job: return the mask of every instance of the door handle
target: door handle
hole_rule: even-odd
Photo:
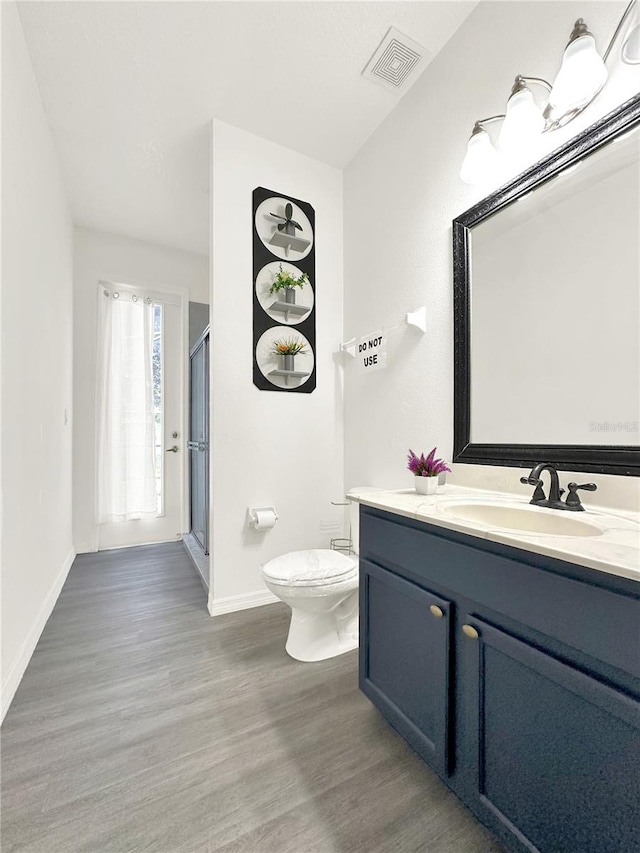
[[[170,452],[177,453],[179,450],[178,445],[173,445],[171,448],[167,448],[165,452]]]

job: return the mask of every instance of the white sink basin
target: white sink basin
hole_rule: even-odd
[[[535,507],[528,505],[514,505],[494,503],[464,502],[458,502],[441,506],[441,513],[451,518],[492,527],[529,533],[563,536],[590,537],[602,535],[602,531],[599,527],[568,512]]]

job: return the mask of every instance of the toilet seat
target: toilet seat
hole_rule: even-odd
[[[305,586],[316,587],[341,582],[357,576],[358,566],[357,558],[347,556],[337,551],[326,549],[315,549],[311,550],[290,552],[269,561],[262,566],[263,575],[272,583],[280,585],[301,587]]]

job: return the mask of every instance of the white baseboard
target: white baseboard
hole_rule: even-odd
[[[281,601],[272,593],[267,589],[245,594],[215,599],[209,596],[208,605],[208,609],[211,616],[219,615],[271,604]]]
[[[169,540],[158,540],[114,545],[97,547],[97,551],[100,552],[114,550],[120,550],[132,548],[144,547],[152,545],[165,544],[170,544],[182,541],[182,534],[180,534],[180,538],[173,538]]]
[[[61,569],[45,598],[40,608],[28,634],[21,646],[17,657],[7,676],[2,681],[1,689],[0,722],[3,720],[11,704],[42,633],[57,601],[76,555],[75,549],[72,548],[65,559]]]

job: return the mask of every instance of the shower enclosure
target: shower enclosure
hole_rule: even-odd
[[[190,458],[190,503],[191,531],[206,555],[208,554],[209,502],[209,327],[207,327],[191,349],[190,354],[190,422],[188,447]]]

